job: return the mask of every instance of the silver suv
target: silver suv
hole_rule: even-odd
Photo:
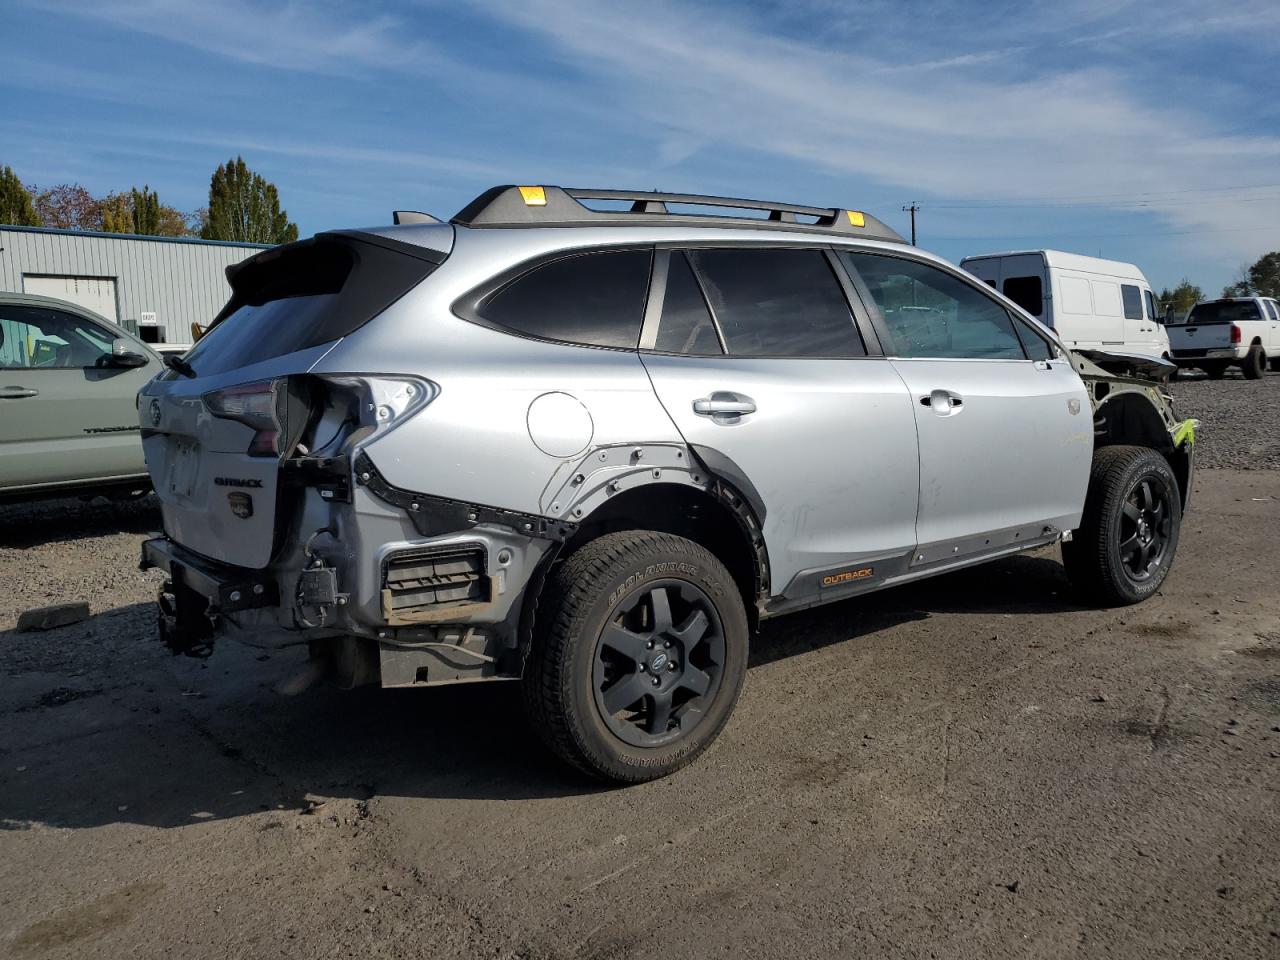
[[[303,642],[337,682],[401,687],[521,679],[533,723],[555,754],[594,776],[630,783],[669,774],[704,750],[725,724],[744,682],[750,633],[762,620],[1061,541],[1071,579],[1104,603],[1135,603],[1156,592],[1171,565],[1191,484],[1194,421],[1176,422],[1160,382],[1173,368],[1144,358],[1072,353],[1010,301],[861,212],[686,195],[507,186],[486,191],[449,222],[398,213],[396,226],[331,232],[259,254],[229,272],[234,296],[192,350],[140,393],[141,432],[168,535],[145,543],[143,563],[169,572],[160,597],[162,635],[173,649],[204,655],[218,634],[244,632],[259,642]]]

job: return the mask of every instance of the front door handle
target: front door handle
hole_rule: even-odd
[[[34,397],[38,395],[38,390],[32,388],[28,388],[17,386],[8,386],[4,387],[0,387],[0,399],[21,399]]]
[[[755,402],[749,397],[726,391],[715,391],[708,397],[693,400],[693,412],[701,416],[708,416],[719,422],[736,422],[741,416],[755,413],[757,409]]]
[[[920,397],[920,403],[924,406],[930,407],[937,416],[950,416],[960,413],[963,409],[963,398],[951,391],[940,389],[934,389],[929,395]]]

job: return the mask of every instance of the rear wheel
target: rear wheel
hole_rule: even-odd
[[[647,531],[629,531],[602,536],[576,551],[551,577],[542,606],[544,626],[534,640],[524,678],[525,703],[542,739],[558,757],[594,777],[633,784],[665,776],[692,761],[718,736],[736,703],[745,675],[748,645],[745,609],[735,581],[721,563],[703,547],[677,536]]]
[[[1252,344],[1242,364],[1243,375],[1246,379],[1255,380],[1261,378],[1266,370],[1267,362],[1266,354],[1261,344]]]
[[[1064,567],[1073,584],[1092,601],[1110,606],[1138,603],[1156,592],[1169,572],[1178,545],[1182,507],[1176,478],[1164,457],[1147,447],[1114,446],[1101,448],[1095,455],[1081,524],[1072,541],[1062,544]]]
[[[1217,362],[1219,363],[1207,364],[1201,367],[1210,379],[1222,379],[1227,371],[1228,364],[1224,362]]]

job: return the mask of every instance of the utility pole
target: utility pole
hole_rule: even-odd
[[[917,243],[916,224],[916,214],[920,209],[919,205],[913,200],[909,206],[903,206],[902,211],[910,213],[911,223],[911,243],[914,247]]]

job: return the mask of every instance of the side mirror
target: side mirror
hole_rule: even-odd
[[[111,346],[111,353],[101,358],[106,362],[101,365],[122,368],[133,368],[145,366],[148,362],[148,358],[143,354],[136,351],[133,341],[122,338],[115,338]]]

